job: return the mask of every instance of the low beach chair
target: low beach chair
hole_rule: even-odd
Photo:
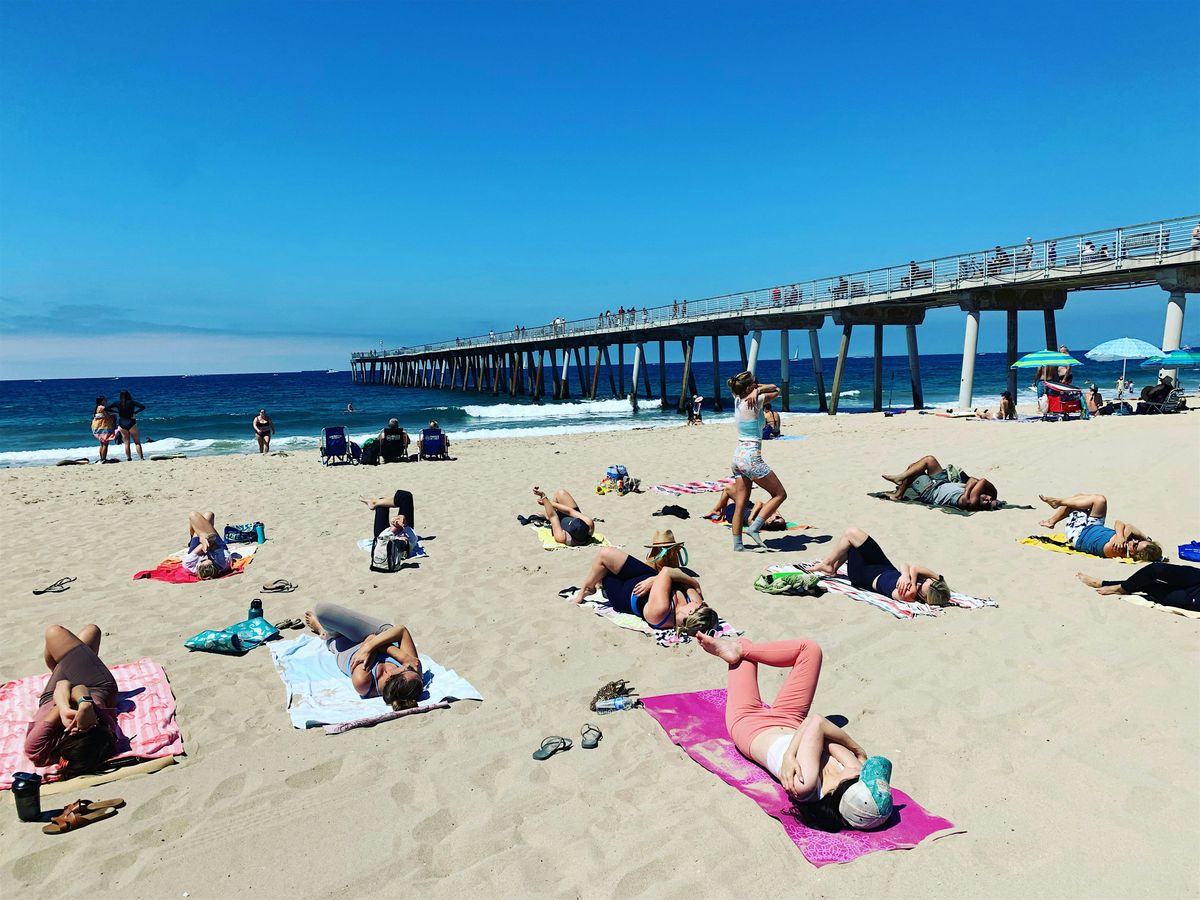
[[[446,436],[442,430],[426,428],[422,430],[420,442],[420,459],[448,459]]]
[[[350,454],[350,445],[347,439],[344,426],[333,426],[322,429],[319,445],[320,458],[323,465],[353,463],[354,461]]]

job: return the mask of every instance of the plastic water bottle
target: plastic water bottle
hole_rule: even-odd
[[[263,618],[263,610],[262,601],[258,599],[251,600],[251,603],[248,612],[247,619]]]
[[[41,819],[40,791],[41,777],[35,773],[18,772],[13,775],[11,789],[19,819],[25,822],[33,822]]]
[[[259,545],[265,543],[265,529],[263,523],[255,523],[255,531],[256,541]]]
[[[635,698],[626,696],[622,696],[603,700],[597,702],[595,710],[598,714],[603,715],[635,708],[642,706],[641,701]]]

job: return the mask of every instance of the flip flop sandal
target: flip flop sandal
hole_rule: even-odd
[[[585,749],[596,749],[603,736],[602,732],[594,725],[589,723],[584,725],[581,731],[582,740],[580,745]]]
[[[297,618],[292,618],[273,624],[275,628],[280,630],[295,629],[303,627],[304,624],[302,620]]]
[[[64,577],[52,584],[40,590],[33,590],[31,594],[38,595],[42,595],[48,593],[59,593],[68,590],[71,583],[77,580],[75,577]]]
[[[557,595],[561,598],[567,599],[575,595],[581,589],[577,586],[570,586],[559,591]]]
[[[93,807],[85,801],[76,801],[65,808],[62,813],[52,818],[51,823],[44,826],[42,832],[48,834],[59,834],[69,832],[117,815],[118,807],[112,806],[99,806]]]
[[[543,740],[538,750],[534,751],[532,755],[533,759],[541,761],[548,759],[557,752],[569,750],[573,745],[571,740],[560,736],[550,736]]]
[[[288,593],[296,590],[297,586],[286,580],[282,579],[278,579],[270,584],[264,584],[261,590],[268,593]]]

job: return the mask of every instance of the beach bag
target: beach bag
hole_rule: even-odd
[[[818,597],[826,592],[824,588],[819,585],[820,576],[800,571],[788,571],[790,572],[763,573],[754,581],[754,588],[759,591],[772,594],[804,595]]]
[[[351,458],[357,463],[361,464],[362,456],[362,448],[355,442],[351,441],[349,445]]]
[[[260,617],[237,623],[221,631],[205,630],[193,636],[185,641],[185,647],[190,650],[236,655],[242,654],[279,635],[279,631]]]
[[[628,472],[625,466],[621,465],[613,465],[608,467],[606,474],[606,480],[618,481],[628,476]]]
[[[223,533],[223,539],[226,544],[243,543],[254,543],[257,541],[256,526],[261,526],[263,523],[246,523],[244,524],[225,525]]]
[[[359,461],[361,465],[378,465],[379,461],[379,447],[377,438],[371,438],[363,443]]]
[[[375,538],[372,543],[370,571],[390,573],[401,570],[404,562],[408,557],[410,552],[409,542],[406,538],[398,536],[384,536]]]
[[[1182,544],[1178,546],[1178,554],[1180,559],[1196,562],[1200,562],[1200,541],[1193,541],[1187,544]]]

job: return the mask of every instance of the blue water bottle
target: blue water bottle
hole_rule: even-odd
[[[248,611],[247,620],[251,620],[257,618],[262,618],[264,617],[262,602],[259,598],[252,600]]]
[[[257,543],[261,544],[265,543],[265,529],[263,523],[259,522],[255,524],[255,534]]]

